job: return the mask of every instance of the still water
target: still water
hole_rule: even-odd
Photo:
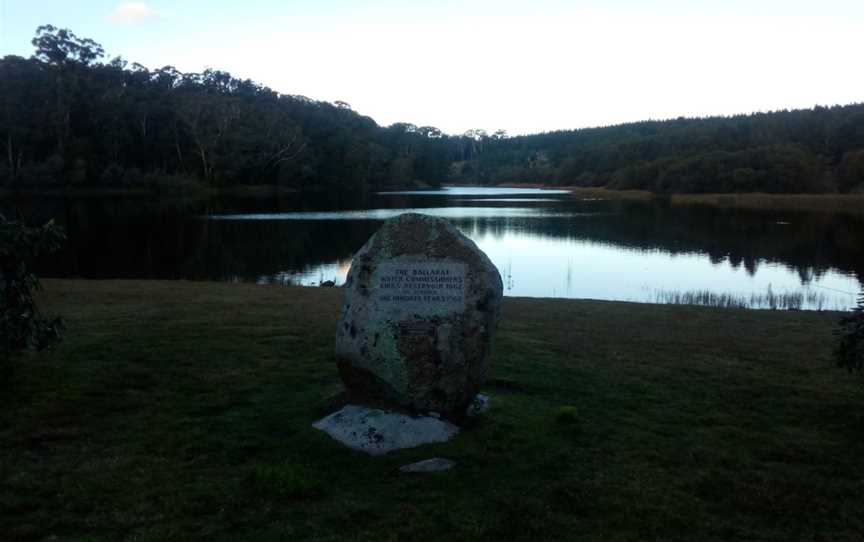
[[[40,263],[42,273],[49,276],[97,278],[181,278],[313,285],[328,280],[343,283],[353,255],[386,218],[411,211],[447,218],[489,255],[504,279],[505,295],[605,299],[644,302],[686,302],[766,308],[851,309],[864,279],[864,214],[787,211],[748,211],[699,206],[674,206],[662,201],[577,200],[564,191],[467,187],[427,191],[388,192],[350,197],[255,199],[220,198],[207,201],[168,201],[145,198],[101,198],[41,200],[24,211],[39,218],[55,217],[67,228],[70,239],[62,255]]]

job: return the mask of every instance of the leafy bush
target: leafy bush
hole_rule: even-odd
[[[19,220],[9,220],[0,214],[0,307],[0,348],[3,361],[7,361],[11,353],[27,349],[44,349],[60,339],[64,324],[59,318],[51,320],[42,319],[31,294],[40,287],[39,279],[30,271],[33,260],[40,255],[56,251],[65,239],[63,231],[51,221],[40,227],[29,227]]]
[[[561,423],[573,424],[579,422],[579,412],[577,407],[570,405],[566,405],[558,408],[555,416],[557,421]]]
[[[838,332],[840,340],[834,351],[835,358],[839,366],[851,371],[864,369],[864,292],[860,292],[857,306],[850,315],[842,317]]]

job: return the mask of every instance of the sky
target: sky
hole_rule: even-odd
[[[403,122],[437,127],[452,135],[469,129],[506,130],[510,135],[605,125],[639,120],[732,114],[864,102],[864,70],[860,69],[864,40],[864,0],[497,0],[254,0],[234,1],[212,0],[0,0],[0,55],[13,54],[29,57],[34,52],[30,42],[38,25],[53,24],[99,42],[111,57],[119,55],[152,69],[171,65],[184,72],[198,72],[210,67],[261,83],[279,92],[328,101],[344,101],[382,125]]]

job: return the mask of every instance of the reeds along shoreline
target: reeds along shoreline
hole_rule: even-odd
[[[657,198],[667,198],[672,205],[707,205],[719,207],[739,208],[757,210],[791,210],[837,212],[859,214],[864,214],[864,194],[790,194],[742,193],[684,194],[659,195],[643,190],[614,190],[603,187],[581,187],[534,184],[519,185],[512,183],[497,186],[549,188],[567,189],[577,198],[625,199],[630,200],[649,200]]]
[[[829,305],[829,299],[824,293],[813,291],[803,291],[775,293],[770,286],[764,294],[755,293],[747,295],[725,292],[716,292],[708,290],[691,290],[687,291],[655,290],[654,302],[661,304],[671,304],[694,305],[723,308],[765,309],[774,310],[845,310],[842,308]]]
[[[864,214],[864,194],[778,194],[756,193],[742,193],[740,194],[673,194],[670,198],[672,205],[707,205],[758,210],[791,210],[837,212],[860,214]]]

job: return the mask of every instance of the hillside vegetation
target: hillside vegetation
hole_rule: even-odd
[[[452,136],[435,127],[398,123],[383,128],[343,102],[330,103],[278,92],[247,79],[239,79],[223,71],[209,69],[201,73],[183,73],[170,66],[152,70],[117,57],[107,61],[103,47],[68,30],[43,25],[37,30],[32,58],[7,56],[0,59],[0,185],[13,190],[72,188],[132,188],[181,190],[198,186],[219,187],[262,185],[301,190],[365,190],[416,185],[436,186],[444,181],[492,184],[517,182],[649,190],[656,193],[768,192],[773,193],[840,193],[864,191],[864,104],[724,117],[639,122],[615,126],[510,137],[503,131],[472,130]]]

